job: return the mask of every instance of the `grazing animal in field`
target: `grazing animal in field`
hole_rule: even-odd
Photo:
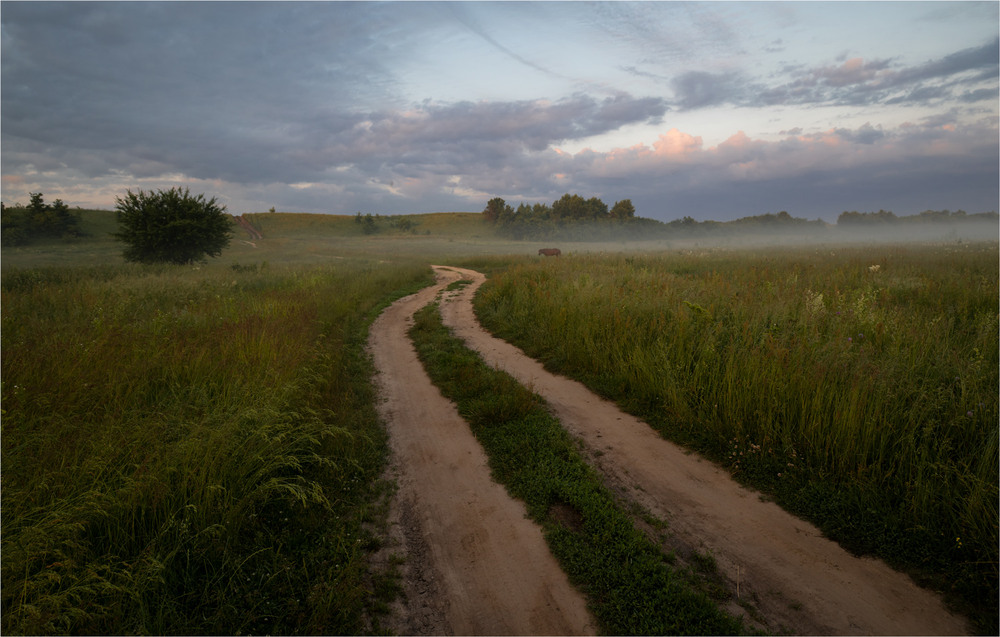
[[[557,248],[545,248],[539,250],[538,253],[539,255],[550,256],[557,256],[557,257],[561,255],[561,251]]]

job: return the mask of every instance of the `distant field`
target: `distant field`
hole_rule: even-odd
[[[358,256],[376,254],[386,258],[399,258],[532,251],[532,244],[500,240],[479,213],[442,213],[380,217],[375,234],[366,235],[354,216],[292,213],[257,213],[245,215],[264,235],[263,240],[254,240],[235,223],[232,243],[219,258],[211,260],[211,264],[227,265],[266,261],[270,264],[318,264]],[[81,212],[83,230],[88,236],[75,240],[59,240],[3,249],[3,266],[30,267],[120,264],[123,245],[110,236],[117,228],[114,211],[85,210]],[[401,220],[408,220],[412,227],[407,231],[397,228]]]
[[[378,544],[379,473],[388,447],[377,421],[364,344],[368,323],[385,303],[430,281],[430,262],[466,265],[493,274],[478,300],[481,317],[497,332],[646,417],[668,435],[698,448],[858,550],[874,552],[931,577],[946,577],[973,608],[995,608],[997,560],[997,243],[940,243],[918,247],[810,247],[754,252],[689,240],[558,244],[565,256],[546,260],[534,255],[549,242],[501,240],[478,213],[448,213],[379,219],[372,235],[352,216],[259,213],[247,216],[265,236],[257,241],[235,226],[233,242],[221,257],[200,265],[169,267],[123,264],[112,211],[83,211],[84,239],[2,249],[2,593],[4,633],[364,632],[392,591],[392,578],[365,572],[364,555]]]

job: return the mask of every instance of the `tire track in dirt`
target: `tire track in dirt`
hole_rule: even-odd
[[[438,271],[438,283],[391,305],[372,325],[368,344],[377,372],[376,381],[382,401],[378,409],[389,430],[392,458],[389,469],[399,488],[390,511],[390,533],[397,544],[388,550],[403,553],[406,560],[402,566],[404,595],[386,627],[397,634],[594,634],[596,626],[580,593],[573,588],[546,545],[540,528],[527,518],[524,504],[511,498],[502,487],[492,481],[484,452],[453,404],[442,396],[426,375],[407,334],[414,313],[428,303],[451,282],[460,278],[456,272]]]
[[[589,391],[581,383],[551,374],[517,348],[483,330],[475,317],[471,299],[486,277],[472,270],[435,267],[438,272],[451,271],[474,283],[449,296],[442,305],[443,321],[489,364],[508,373],[543,397],[567,431],[580,439],[588,449],[589,462],[604,475],[610,487],[669,523],[669,530],[681,544],[712,554],[733,595],[755,607],[753,617],[770,631],[803,634],[968,634],[969,627],[965,619],[950,613],[938,595],[917,586],[908,576],[895,571],[877,559],[856,557],[826,538],[813,525],[789,514],[774,503],[763,501],[757,492],[741,486],[719,467],[661,438],[651,427]],[[740,614],[741,606],[733,602],[728,610]]]

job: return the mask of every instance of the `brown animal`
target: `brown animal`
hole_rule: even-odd
[[[547,248],[541,249],[538,252],[539,255],[550,256],[557,256],[557,257],[561,255],[561,251],[557,248]]]

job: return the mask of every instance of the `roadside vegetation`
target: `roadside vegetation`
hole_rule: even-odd
[[[579,255],[521,264],[494,274],[476,297],[477,314],[485,326],[558,372],[574,377],[656,427],[664,436],[702,452],[795,513],[816,522],[827,535],[855,552],[876,555],[950,595],[989,634],[996,633],[998,541],[998,253],[996,243],[949,245],[708,252],[605,256]]]
[[[6,634],[118,634],[359,633],[378,628],[364,624],[393,593],[391,573],[367,573],[366,555],[379,544],[378,522],[386,488],[378,479],[386,458],[386,437],[375,412],[370,365],[363,352],[369,322],[390,299],[429,283],[429,269],[417,262],[387,264],[355,259],[322,266],[186,267],[123,265],[34,269],[4,268],[2,280],[2,494],[2,632]]]
[[[634,527],[630,518],[583,459],[571,437],[548,412],[542,400],[505,373],[492,369],[442,325],[437,304],[432,304],[417,313],[410,333],[426,370],[445,396],[454,401],[487,453],[494,480],[505,486],[511,495],[525,502],[530,516],[542,526],[548,544],[572,582],[586,594],[591,609],[605,634],[738,634],[747,630],[740,621],[723,613],[705,591],[708,587],[691,571],[672,565],[676,556],[664,554],[654,542]]]

